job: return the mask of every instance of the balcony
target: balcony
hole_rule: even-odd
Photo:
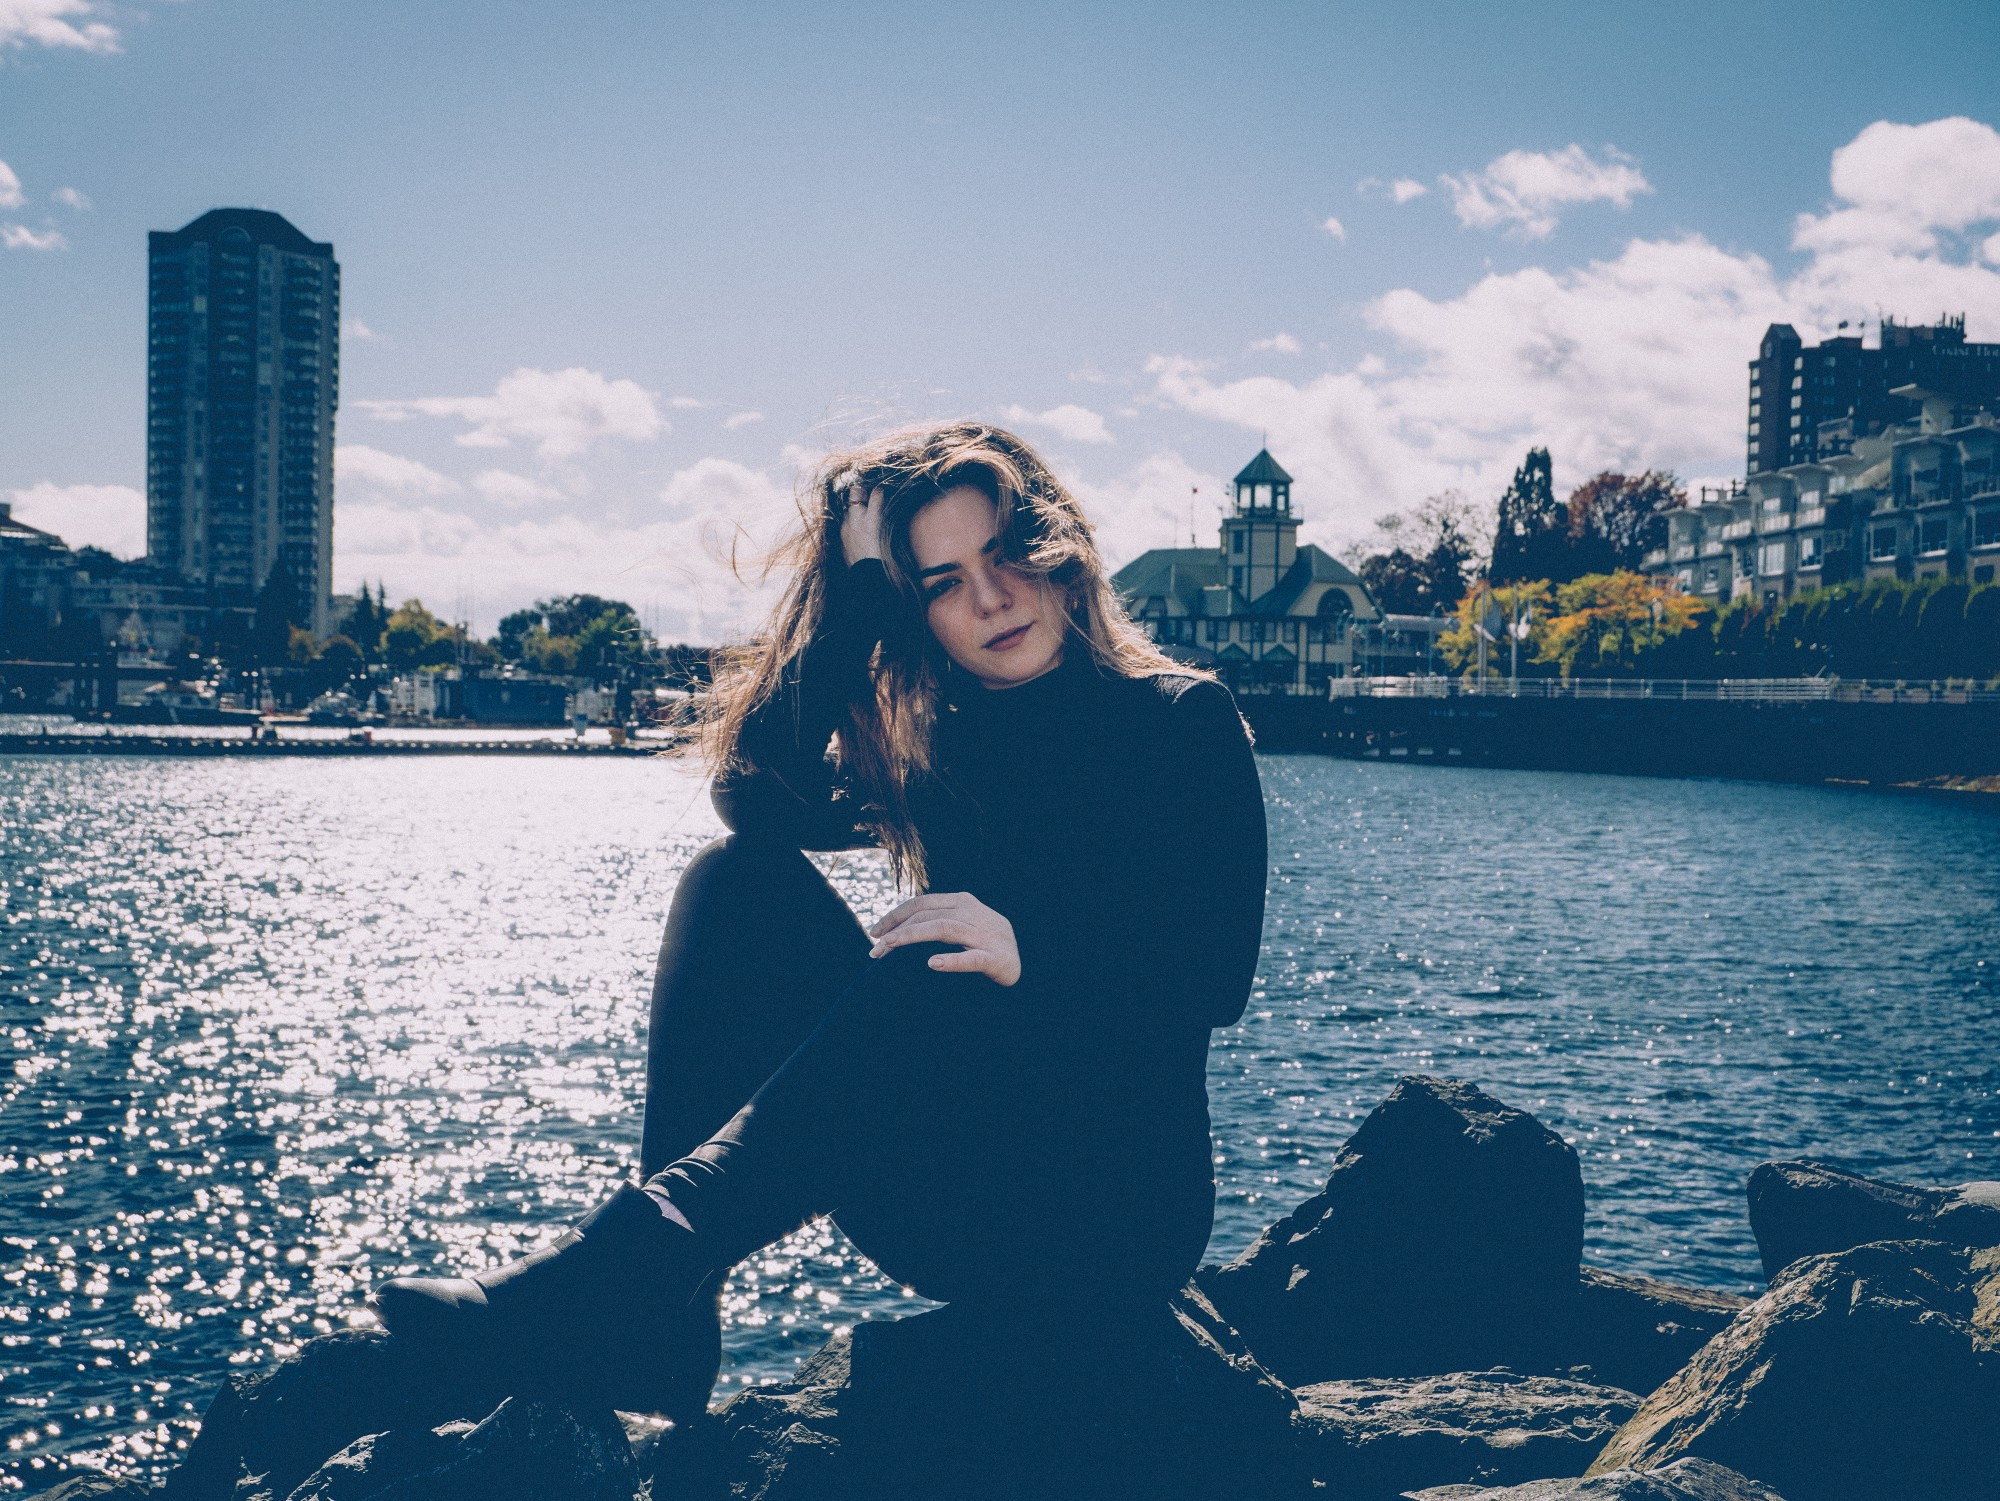
[[[1645,553],[1642,560],[1642,567],[1648,569],[1665,565],[1668,558],[1667,549],[1654,549]]]
[[[1826,518],[1825,506],[1812,506],[1801,509],[1796,515],[1795,524],[1799,529],[1823,524]]]
[[[1700,548],[1700,556],[1705,558],[1720,556],[1725,550],[1723,543],[1719,540],[1705,541]]]
[[[1793,524],[1792,516],[1780,513],[1762,518],[1759,530],[1765,534],[1781,533],[1790,530]]]
[[[1720,534],[1723,541],[1737,540],[1750,536],[1754,525],[1750,520],[1731,521],[1723,527]]]
[[[1696,556],[1696,546],[1692,543],[1684,543],[1672,547],[1670,554],[1671,560],[1676,563],[1690,561]]]

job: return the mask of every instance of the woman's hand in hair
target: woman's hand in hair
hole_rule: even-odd
[[[867,930],[875,940],[870,956],[877,959],[894,948],[913,943],[939,943],[959,945],[959,951],[933,955],[928,966],[939,971],[983,974],[1003,986],[1012,986],[1021,976],[1021,962],[1011,921],[965,892],[922,894],[899,905]]]
[[[844,558],[849,567],[866,558],[883,559],[882,530],[883,490],[879,487],[867,492],[858,481],[847,486],[845,505],[841,515],[840,534]]]

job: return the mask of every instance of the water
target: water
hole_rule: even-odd
[[[679,762],[240,762],[0,758],[0,1426],[12,1485],[46,1483],[50,1455],[84,1450],[109,1467],[157,1475],[182,1447],[219,1376],[357,1319],[364,1287],[398,1271],[484,1264],[516,1254],[606,1193],[636,1162],[649,968],[678,868],[717,828],[694,769]],[[1234,1254],[1269,1220],[1318,1188],[1341,1141],[1404,1071],[1458,1074],[1535,1113],[1580,1152],[1590,1203],[1588,1259],[1614,1268],[1747,1291],[1758,1278],[1741,1185],[1756,1161],[1803,1154],[1910,1181],[2000,1177],[2000,814],[1988,805],[1744,784],[1652,781],[1265,757],[1273,872],[1264,962],[1248,1014],[1211,1052],[1220,1206],[1211,1258]],[[821,1227],[740,1268],[731,1286],[727,1388],[784,1375],[834,1327],[922,1307]],[[864,914],[894,902],[878,860],[845,856],[834,879]],[[1199,899],[1199,870],[1161,873],[1161,889]]]

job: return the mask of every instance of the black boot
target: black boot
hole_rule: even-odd
[[[724,1271],[704,1260],[696,1235],[664,1214],[658,1201],[630,1183],[547,1246],[505,1266],[466,1278],[395,1278],[377,1287],[368,1302],[389,1332],[443,1363],[492,1375],[527,1390],[684,1420],[701,1412],[721,1359],[716,1295]]]

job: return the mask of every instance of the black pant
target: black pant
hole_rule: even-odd
[[[870,961],[868,938],[842,900],[800,851],[731,835],[704,848],[684,871],[670,911],[653,997],[642,1159],[726,1266],[824,1213],[890,1277],[944,1302],[998,1295],[1163,1297],[1187,1279],[1206,1244],[1213,1208],[1203,1067],[1208,1036],[1132,1036],[1133,1028],[1091,1025],[1087,996],[1063,997],[1055,975],[1002,988],[983,976],[929,970],[934,945],[911,945]]]

